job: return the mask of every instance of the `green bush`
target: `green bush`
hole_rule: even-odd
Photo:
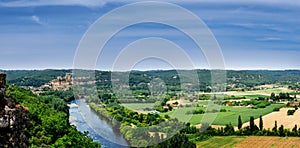
[[[281,109],[279,107],[275,107],[274,109],[273,107],[273,111],[279,111]]]
[[[225,109],[220,109],[220,112],[227,112],[227,110]]]
[[[295,111],[296,110],[288,110],[287,113],[287,115],[293,115]]]
[[[205,112],[205,111],[201,109],[198,109],[194,111],[194,114],[204,114]]]

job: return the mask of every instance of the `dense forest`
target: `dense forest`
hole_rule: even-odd
[[[3,72],[7,74],[7,82],[11,84],[14,84],[20,86],[32,86],[37,87],[42,85],[54,79],[58,76],[63,76],[67,73],[73,72],[70,70],[8,70]]]

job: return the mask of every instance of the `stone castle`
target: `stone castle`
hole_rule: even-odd
[[[26,108],[22,107],[21,105],[16,103],[15,99],[10,98],[6,96],[6,75],[4,74],[0,74],[0,147],[8,148],[13,147],[20,147],[24,148],[28,147],[28,140],[24,132],[24,128],[29,128],[30,123],[29,122],[29,118],[26,112]]]

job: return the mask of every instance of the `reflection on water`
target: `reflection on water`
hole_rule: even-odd
[[[95,141],[100,143],[102,148],[103,147],[114,148],[123,147],[127,147],[122,145],[128,145],[126,141],[123,137],[119,132],[118,129],[114,129],[111,123],[104,118],[99,118],[95,112],[91,110],[89,106],[84,100],[85,99],[80,99],[72,102],[71,103],[69,111],[70,115],[69,119],[71,124],[76,126],[78,130],[82,132],[87,131],[89,132],[89,136]],[[118,144],[114,143],[117,142]]]

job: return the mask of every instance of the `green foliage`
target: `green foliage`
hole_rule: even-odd
[[[284,131],[284,126],[282,124],[278,129],[279,132],[279,136],[283,137],[287,135],[286,134]]]
[[[261,115],[260,117],[259,120],[260,118],[259,123],[259,129],[262,130],[263,130],[263,120]]]
[[[38,87],[54,79],[58,76],[63,76],[67,73],[69,73],[72,71],[70,70],[13,70],[11,71],[5,71],[5,72],[7,75],[7,79],[8,83],[13,84],[19,86],[31,86]]]
[[[252,115],[250,118],[250,130],[249,128],[250,132],[249,130],[250,133],[255,133],[259,130],[257,126],[256,126],[254,122],[254,118]]]
[[[45,92],[44,92],[39,95],[42,96],[52,96],[62,99],[66,102],[69,102],[75,99],[74,96],[73,91],[71,90],[67,91],[63,91],[55,90],[56,91],[52,90],[50,90]]]
[[[235,131],[234,132],[234,127],[230,124],[232,123],[228,124],[227,124],[224,129],[224,135],[233,135]]]
[[[287,113],[287,115],[293,115],[295,112],[295,110],[288,110]]]
[[[28,90],[11,85],[9,85],[7,89],[7,96],[14,98],[24,106],[28,107],[28,114],[30,119],[31,127],[32,128],[28,129],[27,128],[29,141],[30,143],[30,147],[100,147],[99,143],[94,143],[91,138],[87,137],[86,135],[79,132],[73,127],[69,125],[68,119],[68,115],[66,112],[67,107],[65,102],[61,99],[57,98],[51,98],[54,96],[48,96],[38,97],[34,95]]]
[[[239,114],[238,119],[238,129],[241,129],[243,123],[242,122],[241,116]]]
[[[225,109],[220,109],[220,112],[227,112],[227,110]]]
[[[57,140],[52,146],[58,148],[64,148],[69,147],[80,148],[84,147],[95,148],[100,148],[100,146],[99,144],[92,141],[92,139],[87,136],[87,133],[81,133],[77,131],[75,130],[77,129],[71,129],[68,134],[65,135]],[[76,144],[76,145],[74,144],[75,142]]]
[[[198,130],[198,129],[195,128],[197,127],[188,125],[184,127],[180,132],[181,133],[190,134],[194,134],[199,131]]]
[[[274,128],[273,126],[272,131],[276,133],[277,131],[277,121],[275,121]]]
[[[194,114],[204,114],[205,112],[205,111],[201,109],[198,109],[194,111]]]
[[[232,96],[225,95],[224,98],[224,100],[228,100],[241,99],[246,99],[246,97],[244,96],[238,96],[230,95]]]
[[[280,107],[276,107],[272,109],[274,110],[272,111],[276,111],[276,112],[280,110]]]
[[[173,147],[180,148],[196,148],[196,144],[193,143],[189,141],[187,136],[184,134],[177,134],[175,135],[169,139],[163,142],[158,144],[159,145],[151,146],[149,147],[152,148],[164,148],[168,147],[173,148]]]

